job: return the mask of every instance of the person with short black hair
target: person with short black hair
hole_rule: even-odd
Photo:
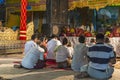
[[[85,43],[86,38],[84,37],[86,36],[81,35],[78,40],[79,40],[79,44],[77,44],[74,48],[74,52],[72,61],[71,68],[74,70],[72,71],[79,72],[81,67],[82,66],[88,63],[87,60],[87,55],[86,57],[87,53],[87,49],[88,49]]]
[[[96,79],[98,79],[105,80],[103,79],[107,80],[111,77],[113,72],[114,72],[114,68],[109,65],[110,61],[115,57],[113,49],[110,47],[105,45],[104,42],[104,37],[105,39],[104,34],[100,33],[99,32],[96,36],[96,45],[93,46],[89,48],[87,55],[89,60],[89,62],[88,71],[87,71],[90,76]]]
[[[80,43],[85,43],[85,38],[86,40],[85,36],[82,35],[78,37],[80,38],[78,39]]]
[[[114,71],[114,68],[108,63],[115,64],[115,56],[114,52],[112,48],[104,44],[104,34],[100,33],[99,32],[96,36],[96,44],[93,46],[89,47],[87,54],[89,61],[88,65],[86,65],[82,66],[80,72],[82,73],[78,76],[76,77],[83,78],[89,75],[91,77],[96,79],[97,80],[108,80],[112,75]]]
[[[58,36],[53,34],[52,37],[52,39],[47,42],[47,50],[48,52],[47,57],[47,61],[53,61],[53,63],[56,59],[54,51],[57,46],[62,45],[62,43],[58,40]]]
[[[42,41],[40,40],[39,40],[36,45],[36,46],[31,47],[31,48],[26,54],[22,60],[21,65],[23,68],[30,69],[35,69],[33,68],[37,69],[40,69],[44,67],[45,67],[45,65],[43,55],[45,51],[44,49],[40,47]]]
[[[110,40],[107,36],[104,41],[105,43],[105,44],[114,49],[114,47],[110,44]]]
[[[71,63],[71,60],[72,56],[70,54],[68,47],[67,48],[68,43],[68,39],[67,38],[63,38],[62,45],[58,46],[56,50],[55,49],[56,57],[56,61],[59,69],[60,68],[66,68],[70,67]]]

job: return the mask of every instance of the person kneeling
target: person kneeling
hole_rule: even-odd
[[[112,48],[104,44],[104,35],[102,33],[98,33],[96,36],[96,41],[97,43],[93,46],[88,48],[90,49],[88,50],[87,54],[89,62],[88,65],[86,65],[82,67],[81,68],[80,75],[75,76],[75,77],[82,78],[86,77],[87,76],[83,74],[87,73],[90,77],[97,79],[98,80],[107,80],[112,77],[112,75],[114,71],[114,67],[112,65],[116,63],[116,59],[115,54]]]
[[[72,57],[67,46],[68,42],[68,40],[69,39],[65,38],[63,40],[63,44],[62,42],[63,45],[58,46],[56,50],[55,49],[56,55],[56,60],[58,68],[65,68],[63,69],[68,68],[69,68],[71,64],[71,59]]]
[[[23,67],[27,69],[38,69],[39,67],[39,69],[44,67],[45,65],[44,61],[43,56],[45,50],[44,49],[40,47],[40,43],[42,42],[39,41],[37,46],[36,46],[32,48],[30,48],[32,49],[28,51],[22,60],[21,65]]]

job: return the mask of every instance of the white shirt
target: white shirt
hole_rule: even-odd
[[[37,46],[37,45],[32,39],[31,41],[27,41],[25,44],[24,53],[25,54],[33,47]]]
[[[30,69],[34,68],[34,67],[36,64],[39,58],[40,60],[41,58],[40,59],[41,53],[43,57],[44,49],[38,46],[36,47],[37,46],[33,47],[26,53],[26,54],[22,60],[21,64],[22,64],[23,67]]]
[[[69,50],[67,47],[67,46],[62,45],[60,46],[59,46],[57,51],[56,54],[56,62],[62,62],[66,61],[69,57],[71,57]]]
[[[55,59],[55,55],[54,51],[57,46],[62,45],[60,41],[56,39],[50,39],[52,40],[48,41],[47,46],[48,54],[47,55],[47,59]]]

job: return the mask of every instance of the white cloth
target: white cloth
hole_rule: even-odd
[[[62,45],[60,41],[56,39],[50,39],[52,40],[48,41],[47,46],[48,54],[47,55],[47,59],[55,59],[55,55],[54,51],[57,46]]]
[[[22,62],[21,63],[23,67],[30,69],[34,68],[34,67],[36,64],[38,60],[39,59],[40,59],[41,54],[43,57],[44,51],[44,49],[38,46],[36,47],[32,47],[26,54],[22,60]]]
[[[72,58],[73,57],[74,49],[73,47],[67,47],[70,53],[70,57]]]
[[[56,52],[56,62],[62,62],[66,61],[69,57],[71,57],[69,50],[67,47],[68,46],[64,46],[63,45],[59,46]]]
[[[96,44],[94,43],[89,43],[85,46],[90,47],[94,45]]]
[[[32,39],[31,41],[27,41],[25,44],[24,53],[25,54],[33,47],[37,46],[37,45]]]

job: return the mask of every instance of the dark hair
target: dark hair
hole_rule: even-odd
[[[108,37],[106,37],[104,42],[107,43],[111,42],[110,41]]]
[[[43,41],[49,39],[45,36],[40,36],[39,40],[42,42]]]
[[[85,41],[85,37],[86,36],[82,35],[78,37],[80,38],[78,39],[80,43],[84,43]]]
[[[35,40],[35,38],[38,38],[39,40],[39,35],[38,34],[34,34],[31,36],[31,40]]]
[[[51,38],[57,38],[58,36],[54,34],[52,34]]]
[[[95,39],[93,37],[90,41],[91,43],[95,42]]]
[[[62,44],[65,45],[68,43],[68,39],[67,38],[63,38]]]
[[[96,36],[96,40],[101,39],[99,40],[104,40],[104,34],[102,33],[98,33]]]

